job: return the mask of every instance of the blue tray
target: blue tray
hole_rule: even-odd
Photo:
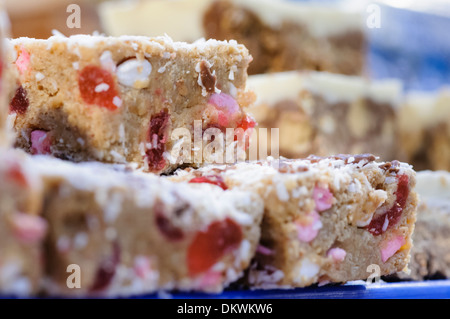
[[[304,288],[300,288],[289,290],[255,290],[233,291],[227,291],[221,294],[183,293],[150,295],[138,296],[133,298],[148,299],[162,298],[175,299],[450,299],[450,280],[435,280],[431,281],[385,283],[384,282],[369,284],[362,282],[354,282],[343,285]]]
[[[192,293],[164,293],[141,295],[134,296],[126,299],[172,299],[176,300],[187,299],[217,299],[221,300],[256,299],[450,299],[450,280],[429,280],[431,281],[386,283],[384,282],[368,284],[362,281],[356,281],[341,285],[332,285],[320,287],[314,287],[291,289],[257,290],[231,290],[218,294]],[[0,299],[15,299],[18,297],[10,296],[0,296]]]

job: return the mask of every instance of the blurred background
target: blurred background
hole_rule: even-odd
[[[380,28],[367,29],[369,41],[368,60],[370,76],[376,79],[389,78],[393,77],[403,79],[405,90],[417,90],[434,91],[450,83],[450,0],[382,0],[378,1],[356,0],[327,1],[323,0],[296,0],[298,1],[327,3],[334,2],[340,2],[347,6],[359,9],[368,16],[367,7],[371,4],[378,4],[381,9],[381,23]],[[53,28],[66,35],[77,33],[91,33],[102,30],[97,11],[98,0],[5,0],[7,9],[12,23],[12,37],[18,37],[25,36],[29,37],[44,38],[51,36]],[[81,29],[69,29],[66,24],[66,20],[69,14],[66,7],[70,4],[78,4],[81,9]]]

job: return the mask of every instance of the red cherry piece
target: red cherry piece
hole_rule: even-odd
[[[14,96],[9,106],[10,112],[15,113],[22,115],[25,114],[29,106],[29,101],[27,97],[27,93],[25,89],[21,86],[16,90],[16,91]]]
[[[155,222],[159,230],[168,240],[173,241],[178,241],[183,239],[184,235],[183,230],[173,225],[169,219],[164,215],[163,214],[158,212],[155,217]]]
[[[222,258],[226,254],[237,248],[243,237],[241,227],[231,219],[227,218],[226,220],[213,222],[205,231],[201,231],[196,234],[188,250],[187,259],[188,268],[190,276],[194,276],[206,271]]]
[[[23,188],[28,187],[28,181],[27,177],[19,164],[15,162],[11,162],[6,174],[7,179],[14,182],[18,185]]]
[[[165,145],[168,139],[168,132],[169,122],[170,116],[166,110],[162,110],[160,113],[153,116],[150,121],[150,127],[148,137],[149,143],[153,146],[145,152],[148,158],[149,166],[150,171],[154,171],[153,172],[162,170],[165,166],[166,160],[163,155],[165,150]]]
[[[114,79],[110,72],[99,67],[91,65],[84,68],[80,73],[78,83],[81,96],[87,104],[94,104],[105,108],[109,110],[116,110],[120,105],[121,101],[118,92],[116,88]]]
[[[13,231],[16,238],[21,242],[27,244],[33,244],[39,242],[45,235],[47,228],[47,224],[45,220],[38,216],[30,215],[22,213],[17,213],[12,216],[12,221]]]
[[[22,46],[17,59],[15,63],[20,73],[20,74],[24,74],[29,68],[30,64],[30,55],[28,51]]]
[[[247,115],[246,115],[238,125],[238,126],[236,127],[241,128],[245,131],[249,130],[247,129],[251,129],[255,128],[256,124],[257,124],[255,120],[251,117]]]
[[[51,154],[51,140],[50,136],[47,132],[40,130],[36,130],[31,132],[31,154],[36,155],[46,155]]]
[[[112,254],[108,257],[103,260],[100,265],[97,271],[94,282],[90,290],[93,292],[101,291],[108,287],[115,275],[117,266],[120,261],[120,248],[118,243],[114,242],[112,249]]]
[[[211,176],[207,176],[197,177],[190,180],[189,183],[207,183],[219,186],[220,187],[224,190],[227,190],[228,188],[222,176],[216,175],[209,175]]]
[[[393,226],[397,224],[400,219],[408,197],[410,192],[409,185],[409,177],[406,175],[401,175],[398,179],[398,184],[397,189],[395,193],[396,196],[396,200],[391,208],[386,212],[374,218],[366,228],[367,228],[369,232],[376,236],[383,234],[386,230]],[[384,224],[387,223],[387,226]]]
[[[237,128],[241,128],[244,132],[244,136],[243,136],[245,144],[244,143],[245,149],[248,149],[250,144],[250,138],[257,123],[255,122],[253,118],[247,115],[245,115],[242,120],[238,123]],[[234,140],[236,141],[238,140],[238,136],[236,135]]]

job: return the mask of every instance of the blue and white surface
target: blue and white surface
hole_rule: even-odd
[[[369,68],[372,78],[385,78],[394,77],[402,79],[406,90],[417,90],[434,91],[450,84],[450,2],[448,11],[442,11],[449,16],[401,9],[381,5],[381,27],[377,29],[369,29]]]
[[[359,10],[369,19],[372,12],[369,7],[374,5],[378,6],[380,13],[379,28],[367,27],[366,31],[369,39],[368,66],[369,76],[374,79],[393,78],[398,78],[403,81],[405,90],[437,91],[444,86],[450,86],[450,0],[333,0],[296,0],[313,3],[338,3],[355,10]]]

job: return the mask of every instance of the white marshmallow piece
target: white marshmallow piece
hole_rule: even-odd
[[[148,86],[150,81],[149,77],[152,70],[152,66],[149,61],[145,60],[131,59],[124,62],[117,67],[117,75],[119,83],[125,86],[136,88],[144,88]]]

